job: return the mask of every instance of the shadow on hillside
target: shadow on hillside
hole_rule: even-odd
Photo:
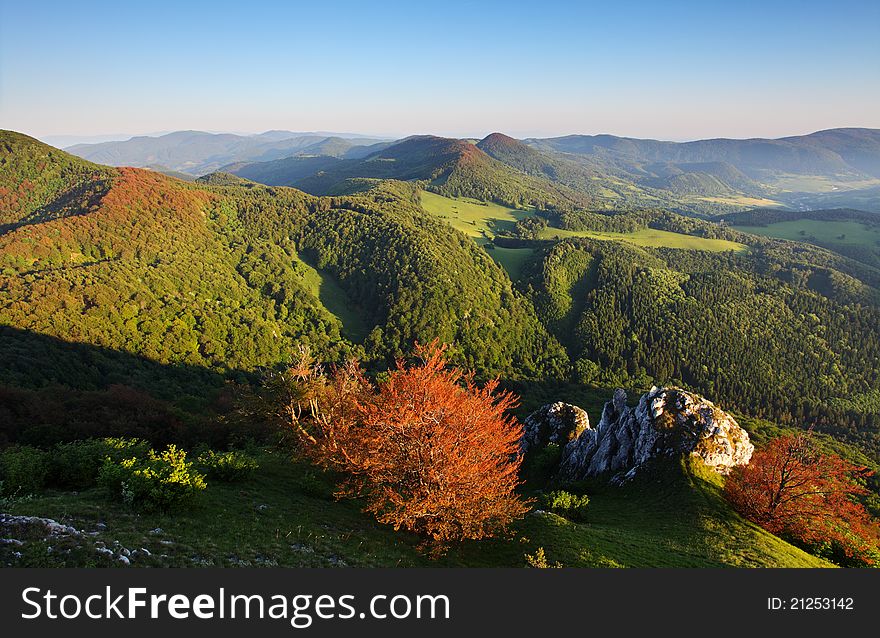
[[[87,344],[72,342],[6,326],[0,326],[0,442],[20,442],[41,445],[91,436],[138,436],[157,442],[182,442],[205,441],[224,436],[215,426],[221,415],[231,410],[232,394],[227,388],[227,381],[245,382],[250,376],[240,370],[224,374],[203,367],[183,364],[164,365],[140,356]]]

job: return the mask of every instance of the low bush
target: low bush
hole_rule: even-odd
[[[259,464],[252,456],[240,451],[217,452],[213,450],[208,450],[198,456],[197,463],[198,469],[211,479],[224,482],[232,482],[244,480],[249,477],[259,468]]]
[[[564,490],[557,490],[547,493],[543,498],[543,503],[546,508],[573,521],[582,521],[586,518],[589,499],[587,495],[579,495],[568,492]]]
[[[107,488],[129,506],[142,511],[168,511],[177,509],[192,502],[200,491],[204,490],[207,485],[203,475],[195,470],[192,463],[186,461],[186,452],[171,444],[165,451],[158,453],[150,449],[145,457],[132,457],[117,461],[107,458],[101,468],[98,479],[99,484]]]
[[[90,439],[57,445],[52,456],[51,482],[59,487],[77,489],[82,489],[94,486],[97,482],[98,475],[105,460],[109,458],[112,462],[119,462],[127,458],[144,457],[149,453],[150,445],[141,439],[106,438],[104,439]]]
[[[50,457],[45,451],[29,446],[13,446],[0,452],[0,479],[3,493],[7,495],[17,495],[21,496],[39,491],[46,485],[50,470]]]
[[[523,472],[527,482],[532,485],[537,486],[542,486],[549,482],[559,465],[562,453],[562,447],[554,443],[550,443],[545,447],[527,455],[523,463]]]

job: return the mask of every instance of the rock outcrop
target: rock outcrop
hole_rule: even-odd
[[[704,398],[677,388],[655,388],[640,397],[637,407],[627,407],[625,390],[615,390],[612,401],[605,404],[600,422],[594,429],[588,424],[564,444],[565,432],[575,432],[583,421],[570,418],[557,418],[550,429],[541,429],[540,424],[552,422],[546,416],[556,404],[545,406],[525,420],[539,425],[526,426],[523,442],[524,449],[532,449],[555,434],[560,445],[564,446],[557,476],[564,480],[577,480],[608,473],[620,480],[630,477],[645,463],[653,458],[690,454],[698,456],[707,465],[720,473],[728,473],[733,466],[748,464],[754,449],[747,434],[732,417]],[[573,412],[556,412],[560,417]]]
[[[564,447],[570,442],[577,439],[584,431],[590,428],[588,413],[576,405],[561,402],[557,402],[541,407],[526,418],[524,422],[524,432],[522,440],[522,448],[523,452],[544,447],[551,443]]]

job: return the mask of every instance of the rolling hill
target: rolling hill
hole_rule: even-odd
[[[268,176],[273,182],[292,186],[317,195],[330,195],[368,189],[378,180],[389,179],[424,182],[426,187],[446,195],[469,197],[486,201],[494,201],[512,206],[522,206],[570,208],[587,205],[590,201],[587,195],[547,179],[526,174],[489,156],[478,147],[466,141],[432,136],[415,136],[385,146],[361,159],[350,159],[337,162],[322,161],[315,174],[303,178],[303,173],[309,168],[305,158],[293,158],[269,163],[265,166],[255,163],[226,167],[226,171],[243,176]]]
[[[378,140],[352,134],[270,132],[249,136],[182,131],[161,136],[70,147],[72,153],[101,164],[158,167],[162,172],[200,175],[220,169],[266,184],[293,186],[315,194],[350,194],[368,189],[380,179],[425,180],[447,195],[476,197],[514,206],[525,204],[528,192],[541,192],[542,206],[626,209],[655,206],[702,217],[758,206],[795,208],[856,206],[874,211],[880,179],[880,131],[856,128],[821,131],[807,135],[775,139],[713,139],[679,143],[601,135],[573,135],[555,138],[517,140],[497,132],[476,141],[420,136],[394,141]]]
[[[856,442],[875,455],[880,449],[875,412],[840,407],[876,388],[880,357],[880,272],[870,264],[808,244],[755,236],[670,212],[648,210],[611,214],[558,211],[572,191],[509,167],[469,142],[429,137],[408,139],[360,160],[335,160],[333,174],[307,179],[315,189],[323,179],[328,189],[368,170],[375,181],[358,195],[318,197],[290,188],[264,186],[225,173],[190,184],[146,170],[102,168],[12,132],[2,134],[4,222],[0,242],[0,321],[10,328],[114,350],[166,364],[199,366],[223,374],[245,372],[283,360],[297,342],[306,341],[330,361],[353,353],[380,367],[418,341],[439,337],[456,344],[455,359],[483,375],[538,379],[571,378],[587,384],[637,386],[668,382],[696,389],[742,412],[789,422],[801,420]],[[20,357],[22,333],[12,332],[8,351]],[[61,381],[48,361],[38,383]],[[22,383],[21,366],[3,373]],[[485,205],[507,199],[512,205]]]
[[[156,137],[141,136],[122,141],[75,145],[65,150],[72,154],[94,162],[112,166],[148,167],[157,164],[171,170],[199,176],[235,162],[278,159],[299,153],[341,155],[355,147],[376,144],[382,140],[360,136],[345,138],[331,134],[309,133],[296,133],[284,131],[270,131],[263,134],[247,136],[228,134],[217,134],[198,131],[179,131]]]
[[[11,131],[0,135],[0,441],[44,446],[90,436],[139,436],[163,443],[227,445],[268,435],[232,411],[229,384],[246,389],[260,370],[281,366],[302,343],[330,364],[355,355],[376,375],[420,340],[452,343],[451,359],[484,379],[497,375],[530,408],[559,398],[608,396],[611,388],[674,384],[703,393],[752,422],[759,416],[792,428],[813,427],[853,446],[873,464],[880,458],[880,413],[875,395],[880,373],[880,269],[848,255],[804,242],[764,237],[668,211],[646,210],[601,214],[576,208],[582,195],[547,178],[550,162],[497,135],[482,145],[434,137],[408,139],[358,159],[334,159],[322,175],[308,177],[315,190],[333,190],[369,171],[370,186],[353,195],[325,197],[218,172],[189,183],[153,171],[94,164]],[[357,503],[331,505],[329,480],[262,448],[260,472],[244,485],[209,490],[207,505],[174,517],[129,515],[120,504],[107,507],[100,491],[48,493],[16,505],[18,512],[67,517],[85,529],[106,515],[112,520],[102,538],[151,545],[146,532],[162,526],[169,538],[155,565],[190,565],[194,553],[215,564],[236,564],[267,556],[277,564],[426,564],[414,538],[395,535],[359,512]],[[572,566],[818,566],[826,563],[741,520],[719,495],[719,478],[687,463],[648,475],[626,488],[590,485],[590,517],[581,523],[538,511],[517,524],[515,537],[459,546],[441,560],[450,565],[514,566],[542,546],[551,559]],[[266,530],[296,524],[298,542],[279,545]],[[57,564],[37,542],[23,560],[28,564]],[[272,526],[253,518],[257,498]],[[712,165],[709,169],[737,178],[729,167]],[[554,225],[571,214],[569,228]]]
[[[815,175],[849,173],[870,175],[880,177],[876,161],[879,155],[880,131],[872,129],[835,129],[802,136],[777,139],[712,139],[680,143],[619,137],[608,135],[574,135],[555,138],[525,140],[536,148],[591,157],[602,157],[633,162],[670,162],[674,163],[725,162],[753,177],[760,177],[769,172],[778,172]]]

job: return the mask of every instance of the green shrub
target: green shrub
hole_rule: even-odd
[[[110,459],[117,462],[125,459],[137,457],[147,457],[152,450],[150,443],[142,439],[132,438],[123,438],[109,437],[99,440],[104,447],[105,453]]]
[[[231,482],[243,480],[249,477],[258,469],[259,465],[255,459],[246,453],[238,451],[219,452],[208,450],[198,456],[197,463],[198,468],[209,478],[224,482]]]
[[[201,490],[207,486],[203,475],[194,470],[192,462],[186,462],[186,452],[171,444],[165,451],[158,453],[153,450],[149,450],[146,457],[134,457],[116,461],[111,458],[107,458],[101,468],[98,479],[99,484],[107,488],[129,506],[141,511],[168,511],[179,508],[191,502]]]
[[[549,481],[559,465],[562,453],[562,447],[554,443],[550,443],[544,447],[527,455],[523,464],[523,469],[525,477],[528,483],[536,486],[540,486],[545,484]]]
[[[147,442],[139,439],[106,438],[104,439],[89,439],[56,445],[52,460],[52,483],[64,488],[82,489],[94,486],[97,482],[98,475],[104,462],[108,457],[111,461],[119,462],[127,458],[146,457],[151,447]]]
[[[555,490],[543,496],[543,503],[546,508],[558,514],[575,521],[582,521],[586,518],[589,499],[587,495],[581,495],[573,494],[564,490]]]
[[[524,556],[527,566],[534,568],[561,568],[564,566],[559,562],[557,561],[551,564],[547,558],[543,547],[538,547],[534,555],[526,554]]]
[[[45,451],[29,446],[14,446],[0,452],[0,477],[3,493],[9,495],[22,495],[34,493],[45,487],[50,470],[50,457]]]

